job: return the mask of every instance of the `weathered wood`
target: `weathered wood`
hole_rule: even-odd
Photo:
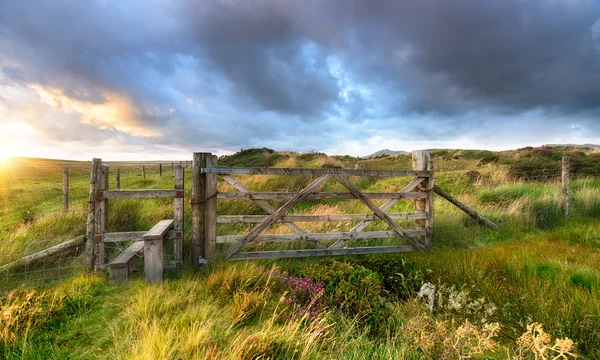
[[[95,260],[95,244],[96,200],[96,189],[98,168],[101,162],[101,159],[94,158],[91,165],[90,178],[90,188],[89,199],[88,214],[86,228],[86,268],[87,272],[91,272],[94,270]]]
[[[175,261],[182,261],[183,257],[183,241],[184,219],[184,196],[174,198],[174,230],[180,233],[178,238],[174,239],[174,252],[173,257]],[[180,191],[183,195],[184,189],[184,167],[178,166],[174,174],[175,178],[175,192]]]
[[[294,192],[252,192],[248,193],[234,192],[220,192],[217,196],[218,199],[238,199],[261,200],[274,200],[278,199],[283,200],[294,198],[298,193]],[[364,194],[367,198],[374,199],[427,199],[427,192],[400,192],[396,193],[374,192],[365,192]],[[315,192],[306,197],[307,200],[316,199],[356,199],[352,194],[344,192]]]
[[[251,241],[263,231],[283,216],[296,204],[300,201],[306,198],[307,195],[319,188],[331,177],[328,173],[316,179],[304,189],[295,197],[287,202],[272,214],[264,221],[258,225],[241,240],[226,251],[224,255],[225,259],[229,258],[243,247],[247,243]]]
[[[192,188],[191,201],[192,229],[192,263],[194,267],[200,267],[200,260],[204,258],[205,220],[205,208],[203,202],[206,197],[205,182],[206,178],[205,174],[201,174],[200,169],[206,166],[206,160],[210,153],[193,153],[193,160]]]
[[[406,176],[429,177],[429,172],[425,171],[399,170],[378,170],[356,169],[316,168],[318,169],[304,168],[202,168],[202,172],[208,172],[222,175],[229,174],[243,174],[266,175],[304,175],[319,176],[328,174],[333,175],[335,174],[345,176],[380,176],[399,177]]]
[[[341,240],[360,240],[371,239],[394,238],[398,238],[399,236],[394,230],[389,231],[357,232],[340,232],[318,233],[290,234],[267,234],[259,235],[254,238],[253,242],[272,242],[307,241],[311,240],[316,241]],[[221,236],[217,236],[217,243],[236,243],[243,239],[246,235],[225,235]],[[414,237],[425,236],[425,230],[404,230],[409,235]]]
[[[387,253],[401,253],[415,251],[414,247],[407,245],[402,245],[400,246],[384,246],[364,247],[350,248],[334,249],[330,248],[324,249],[313,249],[293,250],[271,251],[249,252],[238,253],[232,256],[230,260],[268,259],[294,258],[305,257],[327,256],[350,255],[368,254]]]
[[[411,236],[396,223],[384,212],[376,205],[369,199],[365,196],[353,185],[347,180],[343,177],[339,175],[333,175],[333,177],[345,187],[358,199],[362,202],[372,211],[380,218],[385,222],[395,231],[401,236],[408,240],[411,245],[416,248],[420,250],[426,250],[425,246]]]
[[[217,224],[216,220],[217,212],[217,174],[213,173],[206,174],[205,187],[205,199],[204,203],[205,207],[205,237],[204,258],[208,260],[214,258],[216,251],[216,242]],[[218,167],[218,157],[215,155],[209,155],[206,160],[206,167]]]
[[[174,164],[175,163],[171,162],[171,169],[173,173],[174,171]]]
[[[570,158],[565,156],[562,159],[562,197],[563,195],[562,202],[562,208],[564,217],[568,217],[569,213],[570,199],[569,193],[570,173]]]
[[[143,237],[144,241],[150,240],[154,240],[163,239],[168,231],[173,228],[174,220],[170,219],[171,220],[162,220],[157,223],[152,229],[145,233]]]
[[[426,171],[430,160],[430,154],[428,150],[417,150],[412,152],[412,164],[413,170],[418,171]],[[423,199],[419,199],[415,200],[415,212],[426,212],[427,206],[427,198]],[[426,220],[416,220],[416,229],[426,229]],[[426,189],[428,185],[428,181],[424,180],[422,184],[422,189]]]
[[[142,176],[144,180],[146,177],[146,173],[145,166],[142,166]]]
[[[159,163],[159,176],[162,177],[162,164]]]
[[[105,199],[96,198],[96,209],[97,213],[96,218],[96,228],[95,232],[96,236],[102,235],[107,232],[108,214],[107,212],[108,208],[108,201]],[[109,175],[109,167],[105,164],[100,164],[98,170],[97,177],[97,191],[102,192],[108,189]],[[96,247],[95,254],[96,252],[95,270],[98,271],[102,269],[106,263],[106,253],[104,244],[100,238],[96,243]]]
[[[132,263],[137,257],[136,255],[142,251],[144,247],[144,242],[136,242],[129,247],[115,258],[109,265],[109,278],[111,282],[116,283],[126,283],[129,279],[130,271],[132,267]]]
[[[423,184],[428,194],[428,198],[426,201],[426,210],[427,216],[425,225],[426,229],[425,244],[430,250],[432,246],[433,235],[434,213],[434,193],[433,188],[435,184],[435,180],[434,165],[433,161],[429,161],[429,169],[431,175]]]
[[[103,241],[106,243],[120,242],[133,241],[143,241],[143,237],[148,231],[131,231],[129,232],[121,232],[105,233],[103,236]],[[177,236],[178,232],[174,230],[169,230],[165,236],[165,239],[171,240],[175,240],[179,235],[181,238],[181,233]]]
[[[404,187],[404,188],[400,190],[400,193],[407,193],[413,190],[427,178],[417,177]],[[362,231],[375,220],[368,220],[360,223],[350,230],[352,232],[360,232]],[[385,212],[392,208],[400,199],[391,199],[387,201],[380,207],[381,211]],[[339,248],[343,246],[348,239],[340,239],[330,246],[329,248]]]
[[[327,215],[288,215],[284,216],[276,222],[286,223],[301,222],[317,222],[340,221],[376,221],[381,220],[379,217],[373,214],[331,214]],[[267,215],[222,215],[217,217],[217,223],[258,223],[264,221],[267,217]],[[427,212],[421,213],[412,213],[388,214],[392,220],[423,219],[427,219]]]
[[[68,212],[69,202],[69,172],[68,168],[64,168],[63,173],[63,212]]]
[[[121,185],[120,187],[120,168],[117,168],[116,171],[116,188],[117,190],[120,189]]]
[[[434,185],[434,192],[451,203],[456,206],[471,217],[483,225],[494,229],[498,229],[498,225],[497,225],[484,217],[468,206],[464,204],[442,189],[438,185]]]
[[[223,179],[235,188],[242,193],[250,193],[251,191],[241,183],[231,176],[229,175],[222,175]],[[253,202],[264,210],[269,214],[271,214],[277,210],[275,208],[265,201],[261,200],[253,200]],[[303,234],[306,232],[295,224],[287,222],[283,224],[293,231],[298,234]],[[318,248],[325,248],[323,245],[316,241],[309,241],[312,245]]]
[[[175,198],[177,194],[175,190],[155,190],[118,190],[102,191],[98,190],[98,199],[143,199],[166,198]]]
[[[31,255],[29,255],[4,265],[0,266],[0,272],[7,272],[12,269],[30,265],[36,263],[46,260],[64,252],[70,252],[76,248],[83,248],[86,244],[86,235],[82,235],[67,241]]]
[[[160,239],[150,240],[144,240],[144,268],[145,278],[147,282],[152,283],[161,283],[163,278],[164,254],[163,240],[161,237]]]

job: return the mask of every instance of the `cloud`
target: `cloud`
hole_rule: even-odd
[[[399,147],[409,139],[417,144],[460,144],[466,132],[487,140],[473,143],[486,146],[504,126],[515,126],[515,118],[532,126],[519,126],[532,142],[538,139],[535,128],[548,127],[547,137],[557,130],[575,137],[600,138],[600,4],[595,0],[486,1],[482,0],[375,1],[353,0],[341,3],[330,0],[248,1],[223,0],[130,2],[104,1],[78,1],[0,2],[0,85],[32,93],[43,106],[35,106],[27,98],[28,112],[38,112],[38,116],[26,116],[28,125],[47,130],[48,141],[80,141],[96,128],[101,136],[128,144],[183,151],[203,149],[230,151],[257,145],[300,150],[340,149],[341,142],[356,150],[355,142],[377,147],[378,140],[392,135]],[[6,114],[19,117],[21,99],[2,99]],[[48,121],[72,124],[62,132]]]

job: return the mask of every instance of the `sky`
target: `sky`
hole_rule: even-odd
[[[269,147],[277,150],[312,151],[360,156],[382,149],[473,148],[499,150],[553,143],[600,143],[600,0],[361,0],[244,0],[44,1],[0,0],[0,156],[26,156],[88,160],[95,156],[108,160],[190,159],[193,151],[227,154],[251,147]]]

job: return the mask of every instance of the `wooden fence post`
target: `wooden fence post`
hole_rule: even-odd
[[[159,164],[159,176],[162,177],[162,164]]]
[[[96,239],[97,237],[95,255],[96,253],[95,262],[95,267],[96,271],[101,270],[106,262],[106,257],[103,234],[107,232],[108,214],[107,212],[108,208],[108,199],[96,200]],[[108,189],[109,169],[108,165],[104,164],[100,164],[98,168],[97,179],[97,193]]]
[[[63,173],[63,212],[68,212],[69,202],[69,172],[68,168],[64,168]]]
[[[94,270],[95,260],[95,244],[96,240],[95,235],[95,227],[96,213],[95,209],[96,205],[96,194],[97,174],[99,165],[102,159],[94,158],[92,162],[90,174],[90,185],[89,202],[87,223],[86,232],[86,244],[85,248],[86,256],[86,268],[87,272],[91,272]]]
[[[174,172],[174,164],[175,163],[171,162],[171,171]]]
[[[435,183],[434,178],[434,161],[429,161],[428,165],[428,169],[431,174],[429,179],[424,182],[426,190],[428,194],[426,205],[427,216],[426,223],[426,231],[425,244],[428,249],[431,249],[432,245],[433,234],[434,224],[434,187]]]
[[[175,184],[176,196],[174,200],[174,229],[175,233],[174,246],[174,253],[173,258],[176,263],[176,266],[181,266],[183,258],[183,247],[184,213],[184,167],[178,166],[175,170]]]
[[[569,193],[570,171],[570,158],[563,155],[562,162],[562,193],[563,197],[562,202],[563,213],[564,217],[568,217],[569,213],[570,198]]]
[[[191,199],[192,225],[192,263],[194,267],[199,268],[201,259],[204,259],[205,239],[205,204],[203,203],[206,198],[206,190],[205,186],[206,182],[206,175],[201,173],[201,168],[206,167],[207,157],[211,154],[205,153],[194,153],[193,157],[192,192]]]
[[[413,170],[420,171],[426,171],[430,160],[430,154],[428,150],[418,150],[412,152],[412,166]],[[428,207],[429,197],[428,195],[428,199],[415,199],[415,212],[428,212]],[[428,225],[428,220],[416,220],[416,226],[417,230],[427,230]],[[433,187],[429,183],[429,178],[423,182],[419,187],[420,190],[425,191]],[[426,247],[429,244],[430,240],[428,235],[426,231],[425,242]]]
[[[217,221],[216,217],[217,195],[217,173],[206,173],[205,188],[205,238],[204,257],[208,260],[214,258],[216,251],[216,233]],[[218,167],[218,158],[216,155],[208,154],[206,160],[206,167],[212,168],[213,167]]]
[[[144,180],[146,177],[146,175],[145,166],[142,166],[142,174]]]
[[[120,168],[117,168],[116,171],[116,188],[119,189],[120,189]]]

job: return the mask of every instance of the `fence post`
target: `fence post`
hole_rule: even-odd
[[[117,168],[116,171],[116,188],[119,189],[120,189],[120,168]]]
[[[142,174],[144,180],[146,176],[145,166],[142,166]]]
[[[174,246],[174,253],[173,257],[177,267],[180,266],[183,259],[183,247],[184,213],[184,167],[178,166],[175,170],[175,186],[176,196],[174,200],[174,229],[175,233]]]
[[[418,171],[427,171],[427,168],[430,161],[430,154],[428,150],[417,150],[412,152],[412,166],[413,170]],[[415,199],[415,212],[428,212],[428,199]],[[417,230],[426,230],[425,242],[426,247],[430,240],[427,233],[428,220],[416,220],[416,226]],[[427,179],[417,188],[422,191],[428,190],[431,187],[429,183],[429,179]]]
[[[95,209],[96,205],[96,194],[97,174],[99,165],[102,159],[94,158],[92,162],[90,176],[90,185],[89,202],[87,223],[86,230],[86,245],[85,249],[86,255],[86,268],[87,272],[91,272],[94,270],[95,258],[95,227],[96,213]]]
[[[159,176],[162,177],[162,164],[159,164]]]
[[[570,158],[566,156],[563,156],[562,161],[562,193],[563,197],[562,202],[563,213],[564,217],[568,217],[569,213],[570,198],[569,193],[570,171]]]
[[[434,187],[435,183],[434,178],[434,162],[429,160],[428,167],[429,172],[430,170],[430,175],[429,179],[425,181],[425,188],[428,194],[426,205],[427,216],[426,225],[426,231],[425,244],[428,249],[431,249],[432,245],[433,234],[434,226],[433,228],[434,220]]]
[[[175,163],[171,162],[171,169],[173,173],[174,171],[174,164]]]
[[[97,213],[96,218],[96,245],[95,270],[97,271],[102,269],[105,264],[106,260],[105,246],[104,245],[103,234],[107,232],[108,215],[107,211],[108,207],[108,199],[97,199],[96,204],[96,209]],[[100,164],[98,168],[97,179],[97,193],[108,189],[109,167],[105,164]]]
[[[68,212],[69,202],[69,172],[68,168],[64,168],[63,173],[63,212]]]
[[[216,251],[216,230],[217,224],[216,220],[217,190],[217,174],[213,173],[206,174],[205,187],[206,187],[205,194],[205,238],[204,257],[208,260],[214,258]],[[206,167],[218,167],[218,157],[215,155],[209,154],[206,159]]]
[[[202,259],[204,259],[205,239],[205,206],[204,201],[206,198],[206,175],[201,173],[201,168],[206,167],[207,158],[210,153],[193,153],[192,193],[191,198],[192,226],[192,263],[194,267],[198,268]]]

